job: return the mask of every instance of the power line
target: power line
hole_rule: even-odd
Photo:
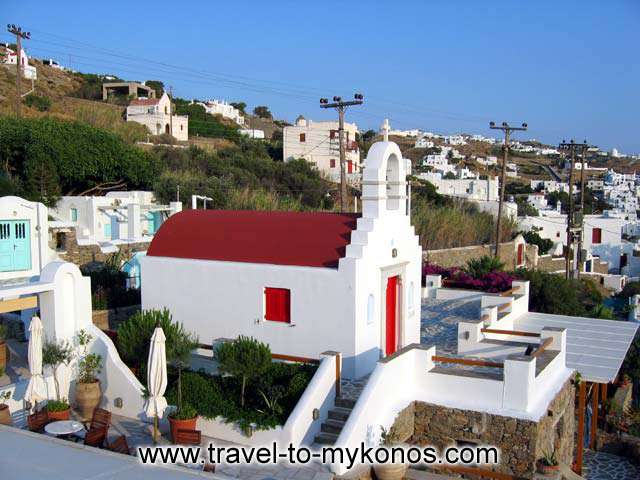
[[[16,67],[16,115],[19,119],[21,116],[21,106],[22,98],[21,89],[22,63],[22,48],[21,43],[23,39],[27,40],[31,38],[30,32],[23,31],[21,27],[14,24],[8,24],[7,29],[9,33],[15,35],[16,39],[16,60],[17,58]]]
[[[344,135],[344,119],[345,111],[348,107],[362,105],[363,103],[363,95],[358,93],[354,94],[354,100],[348,101],[343,101],[341,97],[337,96],[333,96],[333,103],[329,103],[326,98],[320,98],[320,108],[326,109],[330,108],[338,111],[339,121],[339,140],[340,148],[339,152],[340,158],[340,206],[342,212],[346,212],[347,185],[346,180],[346,173],[345,169],[346,163],[346,155]]]
[[[501,167],[500,184],[500,192],[496,225],[494,254],[495,258],[499,258],[499,251],[501,228],[501,221],[505,190],[506,165],[508,160],[509,143],[510,137],[512,131],[527,131],[528,125],[523,122],[521,127],[512,127],[506,122],[502,122],[501,126],[496,126],[495,122],[492,121],[489,123],[490,129],[500,130],[504,132],[504,141],[503,154],[504,152],[503,162]]]

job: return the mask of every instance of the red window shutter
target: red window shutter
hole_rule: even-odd
[[[335,159],[330,159],[330,168],[335,168],[336,164],[336,163]]]
[[[305,142],[306,140],[306,134],[304,133],[300,133],[299,139],[300,137],[300,142]]]
[[[265,290],[265,319],[271,321],[290,322],[290,289],[274,288],[267,287]]]
[[[593,228],[592,231],[592,242],[593,244],[597,244],[601,243],[601,229],[599,228]]]
[[[348,173],[353,173],[353,165],[352,161],[348,161]]]
[[[336,133],[338,133],[334,130],[330,130],[330,139],[335,139],[336,137]]]

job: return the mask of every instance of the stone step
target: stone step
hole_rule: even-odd
[[[333,433],[323,432],[319,433],[321,434],[316,435],[314,442],[317,444],[324,445],[334,445],[338,437],[338,435]]]
[[[321,426],[321,432],[332,433],[339,434],[342,430],[346,422],[339,420],[328,418]]]
[[[336,407],[328,411],[328,418],[342,421],[346,421],[349,417],[350,414],[352,410],[350,409],[345,408],[341,407]]]
[[[349,409],[353,409],[355,405],[356,401],[352,399],[343,397],[339,397],[335,399],[335,406]]]

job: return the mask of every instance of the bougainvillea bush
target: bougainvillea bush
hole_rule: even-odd
[[[494,271],[487,273],[475,278],[459,267],[452,267],[446,268],[431,263],[425,262],[423,265],[423,279],[425,275],[441,275],[443,280],[447,280],[447,286],[458,288],[477,290],[493,293],[503,292],[511,288],[512,282],[518,278],[513,275],[502,271]]]

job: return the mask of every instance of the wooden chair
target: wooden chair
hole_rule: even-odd
[[[125,435],[120,435],[113,443],[109,443],[105,440],[106,449],[111,451],[128,455],[130,454],[130,449]]]
[[[107,437],[108,427],[96,427],[88,430],[85,435],[84,440],[84,445],[100,448],[102,447]]]
[[[98,407],[94,410],[91,422],[88,426],[88,430],[100,427],[105,427],[108,429],[110,426],[112,413],[109,411]]]
[[[176,437],[174,443],[180,445],[201,445],[201,431],[197,430],[191,430],[179,429],[176,434]]]
[[[27,420],[28,430],[39,433],[43,431],[45,426],[49,423],[48,415],[46,410],[42,410],[27,416]]]

